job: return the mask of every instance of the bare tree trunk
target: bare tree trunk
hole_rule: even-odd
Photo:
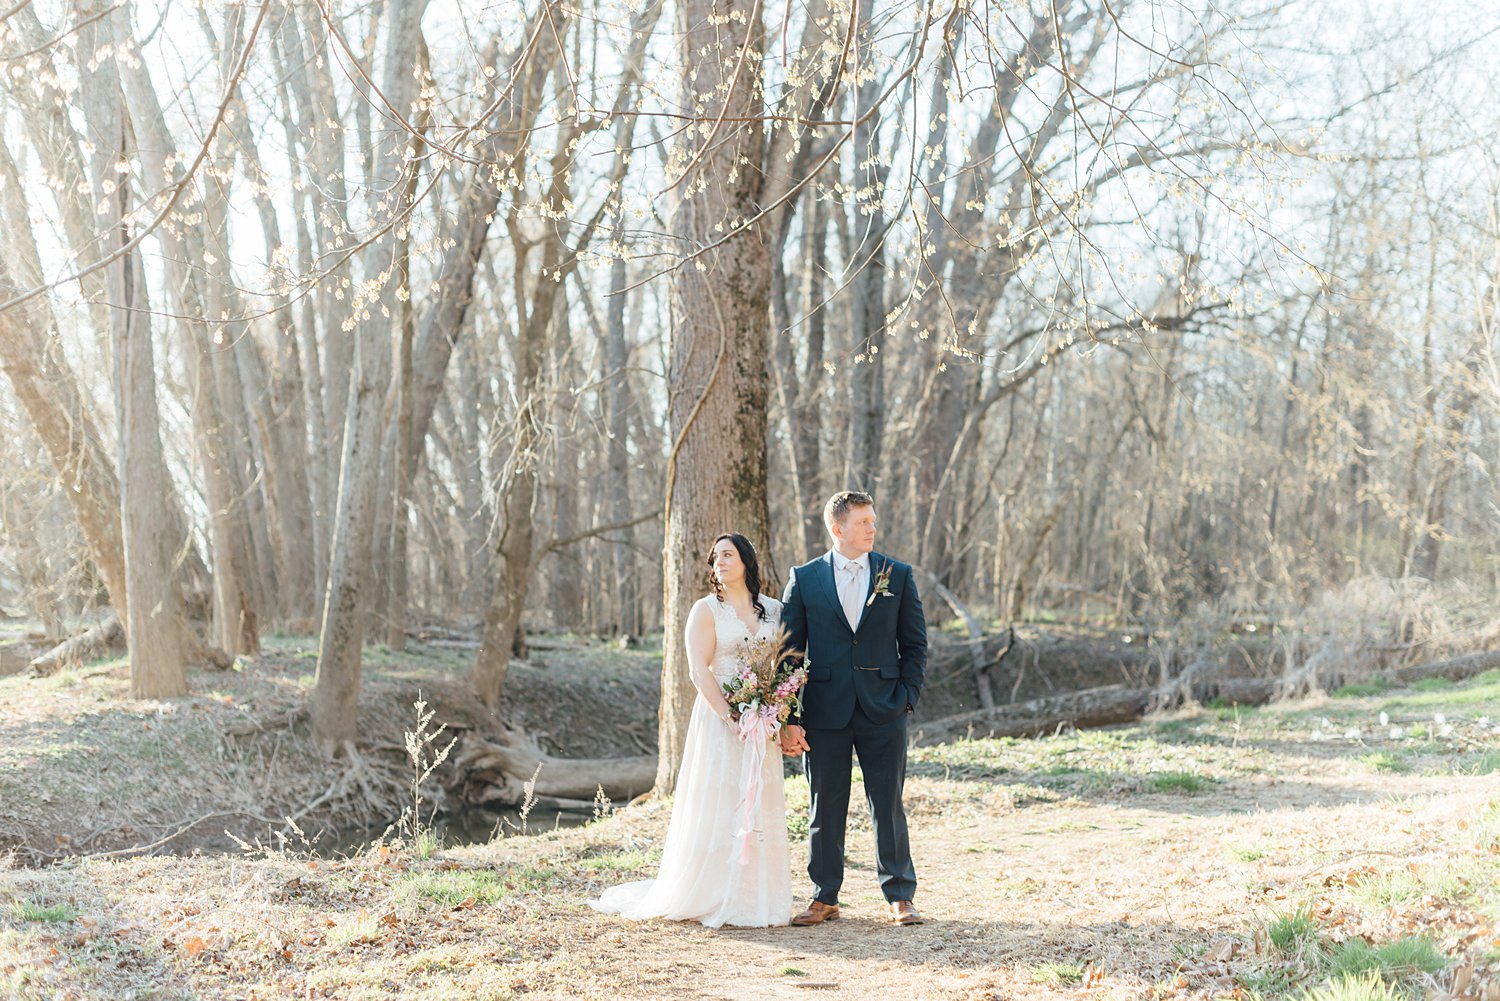
[[[1419,530],[1407,575],[1435,581],[1447,516],[1448,497],[1455,471],[1465,462],[1466,429],[1476,398],[1477,358],[1471,352],[1465,359],[1457,374],[1455,390],[1440,432],[1436,437],[1435,460],[1437,468],[1428,488]]]
[[[90,183],[84,140],[69,113],[76,95],[64,81],[74,71],[61,72],[49,65],[49,72],[28,72],[12,76],[6,73],[0,85],[23,112],[19,117],[31,146],[59,191],[83,191]],[[89,200],[79,197],[57,198],[63,230],[76,261],[82,265],[92,264],[103,257]],[[5,24],[23,51],[40,55],[46,66],[51,60],[46,53],[56,41],[54,31],[44,25],[30,4],[12,10]],[[84,276],[80,283],[101,348],[110,324],[106,291],[106,276],[101,269]],[[25,226],[28,242],[32,242],[30,226]]]
[[[605,485],[607,516],[611,523],[624,522],[629,516],[630,476],[628,407],[631,399],[627,371],[630,350],[625,325],[627,266],[622,253],[611,262],[604,362],[607,475]],[[611,597],[614,613],[611,617],[612,633],[629,636],[639,635],[638,589],[631,551],[632,529],[622,529],[611,550]],[[623,215],[616,215],[614,241],[623,246]]]
[[[104,247],[116,259],[105,268],[111,312],[119,455],[121,520],[128,610],[125,622],[131,662],[131,696],[138,698],[162,698],[186,694],[185,660],[187,644],[181,599],[173,584],[175,553],[181,540],[170,531],[173,507],[160,437],[153,341],[139,253],[130,247],[131,186],[116,168],[119,164],[132,162],[124,97],[115,62],[103,55],[125,39],[117,36],[129,22],[126,11],[88,6],[79,12],[86,24],[80,31],[80,66],[88,67],[80,80],[93,150],[91,175]]]
[[[128,611],[120,506],[120,489],[114,465],[74,373],[62,355],[51,310],[41,300],[0,314],[0,363],[58,475],[69,489],[62,490],[82,531],[90,556],[122,622]],[[0,218],[11,237],[10,254],[0,256],[0,285],[23,287],[41,284],[41,263],[32,235],[24,189],[7,148],[0,137]]]
[[[553,536],[563,538],[575,536],[581,526],[580,509],[582,494],[580,482],[591,477],[581,477],[576,436],[571,426],[565,425],[558,430],[551,482]],[[582,572],[579,563],[587,551],[582,545],[552,553],[549,581],[548,610],[555,628],[572,628],[582,624],[584,606],[583,579],[603,579],[601,574]],[[572,348],[565,289],[554,320],[555,328],[551,339],[553,375],[549,381],[555,386],[569,363]],[[565,419],[559,414],[552,422],[556,424]]]
[[[400,652],[406,648],[408,588],[408,532],[410,493],[409,467],[401,452],[400,443],[410,440],[412,419],[412,355],[414,326],[409,294],[399,303],[400,327],[396,364],[399,401],[397,412],[397,450],[392,463],[392,474],[394,478],[391,544],[391,576],[390,599],[387,618],[387,646]],[[400,284],[409,289],[409,246],[404,236],[401,241]]]
[[[270,370],[259,349],[248,343],[236,345],[249,408],[262,443],[264,487],[268,511],[268,527],[278,587],[275,603],[265,606],[285,622],[315,615],[316,539],[313,527],[311,496],[312,472],[304,439],[308,426],[300,364],[290,307],[282,307],[276,313],[277,323]]]
[[[456,481],[458,514],[461,521],[460,541],[458,549],[463,574],[460,607],[464,617],[481,618],[491,587],[493,561],[490,556],[488,533],[494,516],[482,469],[483,435],[479,420],[480,411],[478,348],[471,336],[457,348],[457,365],[452,424],[459,453],[452,461]]]
[[[213,643],[231,654],[248,653],[258,648],[258,637],[254,628],[254,604],[248,596],[249,572],[242,543],[242,500],[230,476],[227,437],[214,382],[210,349],[201,337],[194,337],[188,346],[193,371],[192,405],[199,456],[206,487],[212,568],[213,604]],[[242,609],[248,611],[247,621],[242,623]]]
[[[523,59],[527,39],[532,38],[542,20],[550,24],[549,39],[559,28],[552,8],[542,6],[521,32],[519,41],[503,56],[497,49],[488,53],[484,65],[520,65],[520,73],[514,80],[493,82],[497,93],[508,87],[512,95],[501,101],[491,121],[494,132],[482,152],[482,160],[466,179],[436,282],[433,303],[424,316],[414,350],[414,393],[412,426],[400,452],[409,466],[408,475],[414,475],[451,354],[464,328],[492,219],[496,218],[504,192],[495,165],[515,161],[534,126],[542,107],[543,85],[562,55],[558,44],[539,44]]]
[[[333,557],[320,630],[317,670],[311,702],[311,718],[315,736],[326,753],[332,754],[356,736],[357,701],[360,688],[364,621],[361,607],[367,586],[377,490],[382,403],[387,392],[389,349],[381,332],[366,323],[358,333],[355,355],[356,370],[350,385],[338,497],[332,544]]]
[[[284,21],[284,38],[296,48],[284,54],[290,103],[296,107],[312,181],[300,194],[298,245],[306,273],[318,270],[320,254],[342,246],[351,238],[346,131],[347,108],[340,108],[332,72],[341,54],[315,4],[293,7],[300,18]],[[308,296],[304,319],[298,328],[299,351],[306,376],[306,399],[313,440],[327,445],[312,456],[309,469],[316,598],[321,602],[326,595],[334,512],[338,501],[339,470],[354,339],[341,329],[342,316],[351,307],[346,284],[351,279],[351,266],[348,262],[336,265],[320,283],[317,296]]]
[[[531,276],[529,297],[519,293],[524,284],[518,280],[518,305],[523,311],[516,346],[518,409],[514,425],[514,442],[501,492],[501,532],[496,549],[496,579],[486,614],[482,643],[473,668],[473,687],[482,701],[491,708],[498,706],[512,654],[524,656],[525,644],[520,621],[532,577],[538,477],[546,422],[544,370],[549,331],[562,284],[549,278],[561,263],[561,242],[551,236],[543,241],[539,273]],[[556,199],[565,192],[565,161],[554,157],[551,195]],[[519,223],[514,214],[510,221],[517,258],[517,274],[525,274],[522,265],[527,255],[518,228]]]
[[[235,338],[234,353],[248,409],[259,441],[269,560],[258,560],[263,571],[275,570],[274,600],[263,594],[261,607],[283,621],[310,616],[317,597],[316,541],[313,529],[309,456],[305,441],[310,417],[306,407],[303,370],[298,353],[296,317],[285,291],[271,291],[274,331],[265,357],[253,336]],[[242,98],[235,101],[242,172],[248,178],[267,247],[286,247],[272,194],[271,177],[262,164],[251,125],[251,115]],[[276,16],[274,27],[266,31],[274,44],[282,33],[296,31],[294,14],[289,8]],[[290,96],[283,90],[288,108],[283,120],[295,147],[296,131]],[[311,272],[310,254],[303,267]],[[310,307],[303,315],[313,323]]]
[[[255,532],[247,506],[255,476],[247,439],[239,431],[250,423],[244,411],[244,394],[232,353],[234,341],[243,333],[243,325],[230,319],[242,312],[233,292],[235,285],[229,266],[228,229],[228,169],[202,188],[201,225],[166,228],[163,241],[169,293],[190,359],[193,381],[191,406],[209,508],[215,645],[232,654],[259,650],[258,620],[264,592],[257,579]],[[145,175],[163,178],[180,176],[184,159],[179,154],[149,73],[139,61],[121,61],[121,83],[134,133],[146,139],[140,150]],[[220,60],[220,85],[228,86],[244,28],[242,11],[230,11]],[[212,26],[206,23],[212,44]]]
[[[539,378],[540,361],[545,345],[545,327],[526,323],[518,346],[522,396],[516,420],[514,470],[502,493],[501,512],[503,527],[496,549],[496,579],[486,615],[481,645],[472,671],[476,695],[492,709],[499,704],[512,654],[525,651],[520,622],[531,577],[534,535],[533,506],[536,502],[537,470],[543,428]]]
[[[851,266],[855,270],[852,285],[854,364],[851,375],[852,401],[850,453],[851,472],[847,486],[876,494],[880,493],[881,444],[885,405],[883,370],[884,366],[886,262],[884,244],[888,228],[883,203],[889,168],[883,161],[879,117],[867,113],[878,100],[883,83],[872,67],[858,65],[854,76],[864,76],[855,93],[853,162],[854,189],[862,194],[847,206],[858,242]],[[871,29],[872,1],[858,6],[858,50],[865,60],[874,58],[875,45]]]
[[[765,542],[769,533],[765,440],[768,387],[770,256],[765,225],[743,231],[673,272],[668,421],[673,445],[667,476],[665,532],[664,647],[656,795],[670,794],[674,790],[695,691],[689,678],[682,637],[689,607],[704,592],[702,558],[715,535],[726,530],[739,531],[761,546],[761,567],[775,564]],[[686,0],[679,7],[684,103],[689,113],[708,123],[720,115],[735,130],[712,138],[696,129],[688,133],[692,163],[672,226],[680,245],[692,253],[707,246],[726,228],[755,215],[763,193],[763,135],[757,122],[762,110],[760,60],[764,34],[760,7],[743,1]],[[715,24],[722,16],[745,26],[743,62],[721,48],[725,36]]]
[[[359,324],[354,335],[354,366],[347,405],[327,590],[320,633],[317,674],[311,702],[312,732],[325,753],[333,753],[355,739],[360,682],[366,593],[376,515],[381,449],[392,352],[387,317],[396,298],[394,283],[388,280],[380,290],[369,319]],[[384,55],[383,94],[408,119],[417,85],[412,73],[420,50],[420,24],[427,2],[419,0],[393,9]],[[404,157],[411,140],[405,132],[393,128],[375,155],[377,199],[382,191],[390,201],[389,211],[401,212],[407,171],[416,167]],[[369,249],[371,274],[393,271],[391,244],[377,243]]]
[[[821,274],[826,265],[824,252],[826,211],[815,198],[807,202],[803,223],[801,303],[807,330],[805,338],[795,331],[790,302],[792,294],[781,253],[772,253],[772,372],[777,401],[785,425],[789,473],[787,483],[795,527],[794,550],[809,554],[820,547],[824,534],[821,518],[822,492],[819,464],[821,413],[817,397],[821,385],[826,312],[821,301],[822,291]],[[795,344],[805,340],[806,361],[800,375]]]

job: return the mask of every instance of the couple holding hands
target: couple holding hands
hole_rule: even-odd
[[[657,878],[609,888],[591,906],[630,918],[697,920],[707,926],[817,925],[838,918],[853,761],[857,755],[874,830],[878,874],[890,921],[904,926],[923,922],[913,903],[916,886],[902,797],[906,766],[907,718],[921,696],[927,647],[925,622],[911,567],[875,552],[876,512],[870,495],[846,490],[828,500],[823,517],[833,543],[829,552],[793,570],[781,601],[760,594],[760,571],[754,547],[742,535],[728,534],[715,540],[709,558],[711,591],[692,606],[685,629],[689,669],[699,694],[692,711],[669,827]],[[772,640],[785,629],[787,647],[806,653],[808,669],[800,710],[780,731],[781,752],[803,758],[811,792],[808,872],[814,892],[806,908],[794,916],[782,763],[744,740],[722,688],[740,670],[747,645]]]

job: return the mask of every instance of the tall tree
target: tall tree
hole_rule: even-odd
[[[397,297],[394,242],[388,237],[373,242],[366,252],[369,302],[356,298],[348,327],[353,330],[354,362],[347,403],[329,573],[319,638],[317,673],[311,703],[314,737],[328,754],[352,743],[355,737],[371,556],[375,528],[382,434],[385,425],[393,340],[400,334],[391,326]],[[383,55],[382,94],[403,123],[413,120],[422,19],[427,0],[416,0],[392,9]],[[389,127],[371,165],[379,218],[397,228],[408,209],[408,172],[417,168],[407,153],[413,140],[405,127]]]
[[[81,12],[87,25],[80,31],[81,86],[93,151],[90,177],[107,250],[107,291],[111,307],[111,346],[113,350],[121,514],[127,609],[125,625],[131,665],[131,693],[138,698],[170,697],[187,693],[185,662],[188,646],[181,596],[174,586],[173,571],[181,538],[173,537],[169,487],[161,440],[154,348],[145,278],[131,222],[134,209],[130,165],[136,161],[121,81],[109,52],[128,40],[129,9],[91,5]]]
[[[760,4],[743,1],[687,0],[680,5],[677,26],[681,36],[683,105],[698,124],[673,165],[684,192],[673,219],[673,234],[691,258],[673,272],[669,391],[670,452],[665,497],[664,646],[657,793],[668,794],[675,786],[694,695],[682,640],[688,609],[703,592],[708,546],[717,534],[735,530],[760,543],[762,564],[770,565],[765,429],[768,395],[770,252],[765,225],[740,230],[723,243],[716,236],[741,226],[762,208],[764,191],[761,64],[764,29]],[[736,47],[727,47],[720,21],[744,28]]]

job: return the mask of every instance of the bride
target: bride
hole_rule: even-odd
[[[722,683],[733,677],[748,641],[775,638],[781,619],[781,602],[761,594],[757,554],[748,539],[737,533],[717,537],[708,558],[711,593],[696,601],[689,614],[685,634],[690,676],[699,693],[691,714],[670,822],[657,878],[608,888],[591,907],[633,919],[662,918],[698,921],[711,928],[727,925],[758,927],[788,924],[793,911],[781,755],[776,747],[761,749],[759,783],[752,782],[753,748],[740,739],[732,710],[722,694]],[[759,792],[751,808],[752,823],[744,825],[744,790],[758,786]]]

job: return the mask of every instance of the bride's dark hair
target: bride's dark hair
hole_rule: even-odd
[[[723,601],[724,597],[722,586],[713,572],[714,554],[719,543],[727,539],[733,544],[745,566],[745,583],[752,597],[752,602],[759,620],[766,621],[767,613],[761,601],[761,581],[756,550],[747,537],[737,533],[725,533],[715,538],[709,549],[706,561],[709,568],[707,576],[708,584],[718,600]]]

